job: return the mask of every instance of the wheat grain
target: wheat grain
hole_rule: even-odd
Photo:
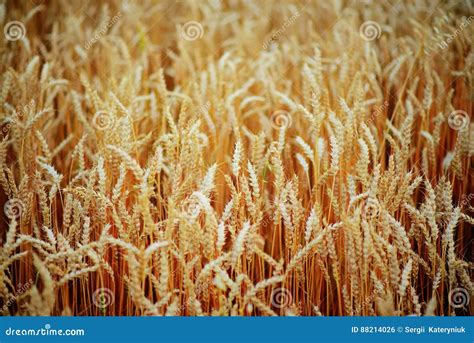
[[[167,0],[157,6],[148,2],[138,3],[99,40],[84,46],[84,38],[90,37],[84,12],[73,14],[64,0],[45,6],[15,3],[0,6],[0,23],[24,18],[28,23],[25,37],[0,49],[0,133],[0,195],[4,217],[0,222],[0,298],[4,303],[13,296],[14,286],[39,274],[30,290],[5,312],[10,315],[98,315],[98,310],[87,296],[98,288],[110,288],[117,301],[102,312],[108,315],[422,315],[470,314],[472,309],[446,306],[450,290],[460,286],[472,292],[472,266],[466,254],[471,243],[469,227],[473,225],[471,188],[473,141],[472,107],[468,98],[470,82],[450,83],[454,77],[472,80],[472,41],[468,30],[458,30],[454,21],[421,21],[423,7],[399,5],[397,18],[389,18],[378,4],[344,3],[337,7],[310,1],[288,28],[270,41],[272,22],[294,11],[296,1],[258,4],[251,1],[213,5],[184,3],[175,7]],[[370,17],[385,29],[383,35],[366,44],[341,34],[354,31],[354,22],[343,18],[327,38],[327,18],[339,17],[341,12]],[[437,53],[421,53],[429,42],[419,39],[419,32],[435,32],[457,32],[456,39],[444,48],[442,64]],[[121,13],[123,3],[111,0],[105,6],[90,2],[85,9],[104,25],[112,13]],[[196,20],[190,13],[198,13],[204,36],[191,43],[182,38],[178,21]],[[440,16],[468,16],[465,6],[452,7],[449,1],[436,6]],[[281,285],[293,300],[278,310],[269,294]],[[167,7],[169,23],[153,14]],[[252,39],[245,39],[250,26]]]

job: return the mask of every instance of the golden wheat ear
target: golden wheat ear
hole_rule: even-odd
[[[471,247],[474,220],[472,90],[474,53],[472,43],[472,6],[466,1],[442,1],[427,8],[401,0],[395,6],[383,1],[219,1],[199,2],[106,0],[77,5],[69,1],[13,1],[0,3],[1,40],[0,45],[0,292],[1,314],[18,315],[296,316],[472,315],[470,297],[473,293]]]

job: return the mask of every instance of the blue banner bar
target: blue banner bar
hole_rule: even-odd
[[[0,317],[0,343],[19,342],[134,342],[194,342],[218,343],[231,342],[289,342],[293,343],[304,342],[386,342],[406,343],[411,342],[474,343],[473,317],[279,317],[275,318],[263,317],[143,317]]]

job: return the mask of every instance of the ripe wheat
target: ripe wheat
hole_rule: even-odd
[[[454,32],[464,18],[474,12],[470,1],[448,0],[434,6],[431,1],[398,1],[395,7],[384,1],[191,1],[92,1],[82,8],[67,0],[46,2],[25,0],[0,3],[0,25],[16,20],[24,23],[24,36],[15,40],[5,34],[0,41],[0,120],[3,137],[0,141],[0,200],[5,214],[0,224],[0,304],[4,315],[438,315],[472,314],[472,301],[461,308],[452,303],[451,290],[463,288],[469,297],[473,292],[472,263],[473,191],[474,127],[472,123],[473,49],[473,24],[462,28],[451,43],[439,46],[432,42],[438,34]],[[378,37],[366,37],[361,27],[368,20],[378,23]],[[194,35],[183,26],[191,21],[199,24]],[[109,296],[105,305],[100,294],[105,291]]]

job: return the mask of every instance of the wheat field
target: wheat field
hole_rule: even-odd
[[[474,194],[473,64],[474,8],[470,0],[330,1],[219,0],[199,1],[127,1],[9,0],[1,2],[0,83],[0,202],[2,213],[0,228],[0,305],[3,315],[240,316],[472,315]]]

